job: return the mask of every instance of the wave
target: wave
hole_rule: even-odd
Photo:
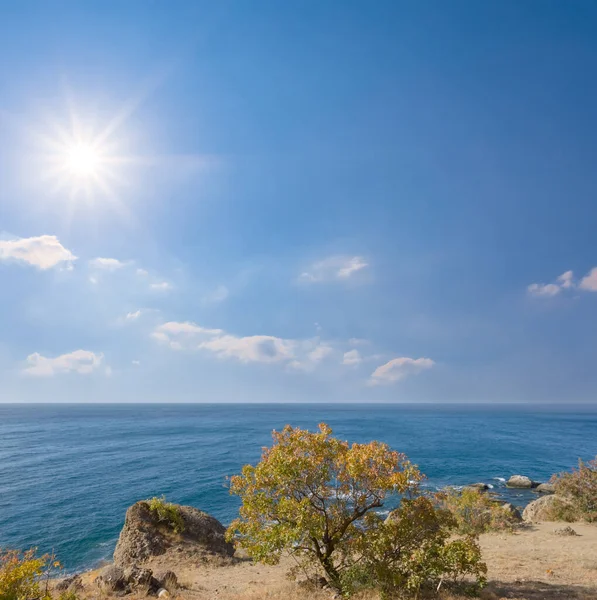
[[[500,482],[505,483],[506,481],[506,479],[501,477],[494,477],[493,479]]]

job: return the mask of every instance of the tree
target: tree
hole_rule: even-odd
[[[287,426],[280,432],[273,431],[274,445],[270,448],[264,448],[261,461],[257,466],[245,465],[241,474],[231,478],[230,491],[243,499],[239,517],[228,528],[228,539],[234,539],[255,559],[270,564],[276,564],[285,550],[297,558],[302,566],[319,565],[324,572],[328,583],[338,590],[343,590],[343,577],[359,558],[355,552],[366,545],[364,518],[383,506],[388,495],[413,493],[422,477],[418,470],[404,455],[390,449],[386,444],[374,441],[367,444],[350,444],[332,437],[331,427],[321,423],[317,433]]]

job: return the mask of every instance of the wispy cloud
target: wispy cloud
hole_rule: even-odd
[[[126,318],[128,320],[134,320],[138,319],[141,315],[142,312],[139,308],[139,310],[132,312],[127,313]]]
[[[122,268],[131,262],[126,262],[113,258],[105,258],[99,257],[88,261],[91,268],[110,271],[114,271]]]
[[[61,264],[67,264],[69,267],[77,258],[73,253],[62,245],[56,236],[50,235],[44,235],[35,237],[23,238],[11,240],[0,240],[0,260],[12,260],[28,264],[36,267],[42,270],[46,270]]]
[[[236,336],[221,329],[203,327],[191,322],[167,322],[156,327],[152,334],[153,338],[176,350],[201,350],[209,352],[222,359],[235,359],[244,363],[278,363],[287,365],[294,369],[310,370],[331,354],[333,350],[330,345],[317,339],[307,340],[286,339],[269,335]]]
[[[361,363],[363,359],[362,358],[358,350],[354,349],[344,353],[343,358],[343,364],[349,366],[355,366]]]
[[[575,281],[573,271],[569,270],[557,277],[555,282],[546,284],[538,283],[534,283],[528,286],[527,290],[531,295],[543,297],[552,297],[557,295],[566,290],[572,290],[577,289],[585,291],[597,292],[597,267],[593,267],[586,276],[582,278],[578,284]]]
[[[415,359],[408,357],[399,357],[391,360],[375,369],[369,380],[369,385],[377,385],[390,384],[402,380],[411,375],[416,375],[435,366],[434,361],[428,358],[419,358]]]
[[[226,300],[229,295],[229,291],[227,287],[223,285],[218,285],[215,289],[208,293],[203,296],[203,302],[210,304],[214,304],[222,302]]]
[[[172,289],[172,285],[168,282],[164,281],[160,282],[151,283],[149,287],[153,290],[158,291],[168,291]]]
[[[298,276],[298,281],[304,283],[313,283],[346,280],[352,277],[354,274],[368,266],[368,264],[362,256],[342,256],[332,256],[314,263]]]
[[[27,365],[22,371],[25,375],[39,377],[49,377],[56,374],[69,373],[90,374],[101,366],[103,359],[103,354],[97,354],[93,352],[85,350],[76,350],[76,351],[58,356],[54,358],[45,357],[38,353],[31,354],[26,358]]]

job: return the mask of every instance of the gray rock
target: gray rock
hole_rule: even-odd
[[[541,493],[550,494],[554,494],[555,492],[555,487],[553,484],[549,483],[542,483],[537,486],[536,491]]]
[[[556,529],[552,532],[556,535],[563,536],[576,536],[580,535],[571,527],[569,526],[565,526],[567,527]]]
[[[124,569],[124,576],[128,583],[133,587],[148,588],[157,587],[157,583],[154,579],[152,570],[140,567],[137,565],[133,565]]]
[[[489,485],[488,485],[484,483],[474,483],[472,484],[466,485],[464,489],[472,489],[480,491],[486,491],[490,489]]]
[[[514,475],[509,478],[506,484],[507,487],[511,488],[530,489],[537,486],[538,484],[526,476],[518,475]]]
[[[124,525],[114,552],[114,563],[121,568],[142,564],[152,557],[162,555],[170,549],[174,552],[182,545],[197,551],[224,556],[231,556],[235,553],[233,545],[225,540],[226,528],[216,519],[208,514],[189,506],[176,506],[183,520],[184,530],[180,534],[168,529],[149,508],[148,502],[140,501],[130,507],[127,511]]]
[[[127,590],[127,581],[123,569],[115,565],[108,565],[101,570],[95,581],[102,591],[109,593],[112,592],[119,592]]]
[[[60,581],[54,586],[57,591],[80,591],[83,587],[80,575],[73,575],[75,576],[68,577]]]
[[[551,494],[542,496],[527,505],[523,512],[523,520],[528,522],[545,521],[553,521],[553,510],[564,505],[570,505],[569,500],[560,496]]]

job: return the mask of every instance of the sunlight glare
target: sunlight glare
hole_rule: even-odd
[[[96,175],[100,166],[100,156],[96,149],[90,145],[83,144],[79,143],[74,145],[68,149],[65,159],[65,165],[68,170],[73,176],[82,177],[86,177]]]

